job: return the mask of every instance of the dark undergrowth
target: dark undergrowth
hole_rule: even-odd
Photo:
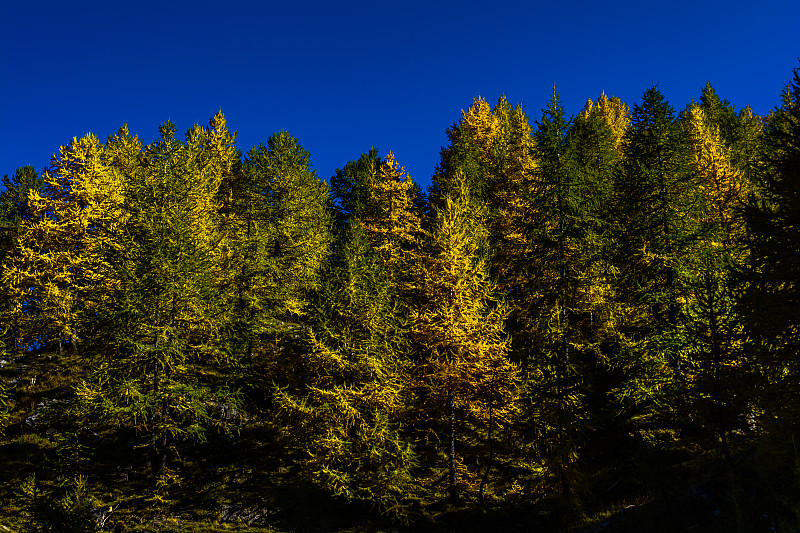
[[[800,532],[800,457],[793,443],[773,442],[755,435],[732,436],[727,447],[690,444],[674,435],[652,446],[626,436],[599,434],[591,441],[570,495],[518,492],[482,505],[472,499],[458,503],[430,502],[421,506],[407,524],[392,522],[368,505],[342,502],[308,483],[295,466],[299,462],[281,447],[266,414],[253,407],[250,418],[230,434],[211,434],[206,442],[182,442],[170,459],[169,487],[155,494],[146,450],[132,445],[139,440],[134,428],[94,431],[78,427],[68,416],[72,381],[82,373],[66,357],[42,354],[5,359],[0,376],[10,387],[10,414],[0,444],[0,532],[10,531],[249,532],[451,532],[518,531],[585,533],[628,532]]]

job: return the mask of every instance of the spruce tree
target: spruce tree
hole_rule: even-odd
[[[634,108],[630,127],[623,142],[623,160],[615,176],[614,191],[615,244],[616,292],[619,298],[620,312],[625,318],[620,327],[622,343],[615,362],[626,377],[615,393],[629,419],[640,427],[660,430],[678,423],[674,410],[681,401],[682,377],[684,363],[682,353],[687,341],[679,329],[685,298],[685,274],[690,265],[686,259],[692,257],[691,247],[696,243],[697,224],[694,176],[690,165],[685,132],[668,102],[657,88],[651,86]]]
[[[759,367],[764,374],[766,388],[761,406],[764,415],[761,421],[783,444],[784,450],[794,457],[796,453],[791,451],[793,437],[800,422],[800,407],[798,386],[800,379],[797,354],[800,347],[800,284],[800,181],[800,68],[795,68],[792,79],[782,94],[782,104],[766,119],[760,161],[756,168],[756,194],[752,196],[745,212],[750,265],[744,278],[747,284],[739,307],[746,317],[746,329],[757,353]]]

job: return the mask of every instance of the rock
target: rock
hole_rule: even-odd
[[[35,413],[28,416],[24,419],[24,424],[32,428],[37,426],[39,421],[40,415],[39,413]]]
[[[240,503],[232,503],[223,505],[220,512],[219,520],[222,522],[237,522],[241,521],[250,524],[266,523],[269,513],[269,509],[265,507],[247,507]]]

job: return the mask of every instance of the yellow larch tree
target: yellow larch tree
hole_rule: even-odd
[[[743,322],[735,311],[736,296],[732,273],[742,269],[747,261],[746,249],[740,244],[745,231],[745,223],[741,215],[746,199],[748,186],[742,172],[733,164],[730,146],[723,140],[719,127],[710,121],[702,105],[691,104],[684,115],[684,124],[689,140],[694,172],[698,175],[697,200],[702,206],[698,211],[700,230],[694,253],[686,261],[692,265],[687,271],[688,292],[684,308],[687,319],[684,326],[688,337],[685,371],[690,408],[697,422],[710,430],[708,437],[727,446],[727,434],[741,425],[742,414],[748,411],[747,383],[753,376],[744,348]]]
[[[211,417],[214,405],[234,400],[229,388],[212,377],[229,362],[218,341],[223,300],[220,296],[219,282],[226,279],[221,259],[223,234],[219,225],[217,194],[221,181],[239,157],[234,145],[235,133],[229,132],[224,116],[219,112],[206,128],[195,126],[187,132],[185,142],[176,138],[174,124],[161,125],[159,138],[136,156],[138,142],[122,132],[110,141],[110,155],[122,176],[120,191],[125,199],[119,226],[101,252],[114,283],[113,300],[104,318],[105,346],[92,352],[92,375],[77,386],[77,396],[87,424],[106,424],[112,427],[136,427],[141,443],[148,448],[157,498],[162,498],[174,477],[167,460],[186,439],[202,440],[208,427],[224,425],[224,421]]]
[[[487,263],[490,274],[504,293],[510,307],[506,327],[512,335],[513,351],[523,350],[528,343],[522,325],[529,322],[530,294],[522,289],[526,282],[531,245],[526,225],[533,205],[535,176],[539,165],[536,159],[531,124],[521,105],[512,106],[503,95],[493,109],[480,97],[473,100],[472,104],[462,115],[461,121],[448,130],[449,145],[442,150],[440,163],[433,178],[430,201],[433,207],[441,207],[443,201],[448,195],[455,199],[460,193],[460,182],[464,181],[472,196],[486,204],[487,241]]]
[[[416,185],[408,176],[403,167],[397,162],[393,153],[389,152],[385,158],[377,167],[377,176],[369,190],[368,199],[369,207],[360,218],[361,225],[372,247],[382,258],[384,266],[392,281],[396,282],[398,277],[407,265],[408,255],[416,246],[421,230],[421,218],[414,205]]]
[[[613,96],[609,99],[603,90],[600,96],[596,102],[589,99],[578,116],[586,120],[592,116],[599,116],[603,118],[611,132],[614,139],[614,145],[617,150],[621,152],[623,140],[626,132],[631,123],[630,110],[629,106],[623,102],[620,98]]]
[[[700,186],[705,208],[704,224],[722,231],[724,237],[729,243],[735,232],[734,225],[737,221],[734,212],[735,208],[743,206],[746,190],[742,174],[731,162],[731,150],[723,141],[718,127],[709,123],[704,110],[699,104],[692,104],[688,109],[685,119],[686,127],[690,140],[694,166],[703,177]]]
[[[408,315],[413,286],[411,268],[422,224],[415,203],[417,188],[391,153],[382,161],[374,149],[337,172],[333,186],[339,206],[339,226],[328,268],[324,271],[308,319],[310,330],[307,347],[291,357],[285,383],[278,389],[276,398],[283,417],[289,445],[303,451],[303,473],[324,489],[351,500],[368,501],[395,520],[407,519],[413,502],[420,496],[416,477],[417,459],[404,427],[410,394],[408,374],[410,353]]]
[[[57,345],[60,353],[66,340],[74,352],[84,333],[81,329],[83,320],[90,321],[98,312],[98,307],[108,302],[109,292],[117,281],[110,274],[101,250],[109,246],[109,236],[124,219],[122,211],[123,200],[120,176],[106,162],[102,146],[94,135],[88,134],[60,148],[58,156],[54,156],[52,169],[44,175],[45,186],[42,191],[31,191],[29,199],[30,217],[21,226],[12,260],[4,269],[3,282],[11,288],[17,314],[28,342]]]
[[[508,360],[509,342],[503,330],[508,309],[490,277],[485,253],[487,235],[485,206],[470,198],[466,184],[462,181],[459,195],[446,197],[427,236],[428,253],[419,258],[418,268],[422,297],[420,307],[413,313],[413,330],[417,342],[424,354],[416,369],[422,392],[421,416],[426,417],[421,424],[427,429],[424,446],[432,447],[443,458],[446,474],[446,494],[455,501],[463,492],[476,491],[482,499],[494,457],[496,436],[510,425],[516,414],[518,391],[518,368]],[[480,477],[479,466],[485,469]]]

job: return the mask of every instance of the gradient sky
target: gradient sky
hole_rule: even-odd
[[[196,123],[205,124],[219,108],[226,114],[230,128],[239,132],[237,146],[245,152],[281,128],[290,131],[308,151],[321,179],[374,146],[383,154],[391,150],[413,179],[427,186],[446,139],[445,131],[478,94],[494,104],[504,92],[511,103],[523,103],[532,121],[539,118],[555,83],[570,116],[603,90],[634,106],[645,89],[656,83],[677,111],[698,97],[707,81],[738,109],[750,104],[761,115],[773,108],[800,55],[800,0],[719,1],[521,2],[497,0],[490,2],[420,0],[359,2],[187,1],[96,1],[0,0],[0,174],[12,174],[18,166],[31,164],[41,172],[60,145],[91,131],[103,141],[125,123],[147,143],[156,138],[158,125],[170,119],[182,133]]]

